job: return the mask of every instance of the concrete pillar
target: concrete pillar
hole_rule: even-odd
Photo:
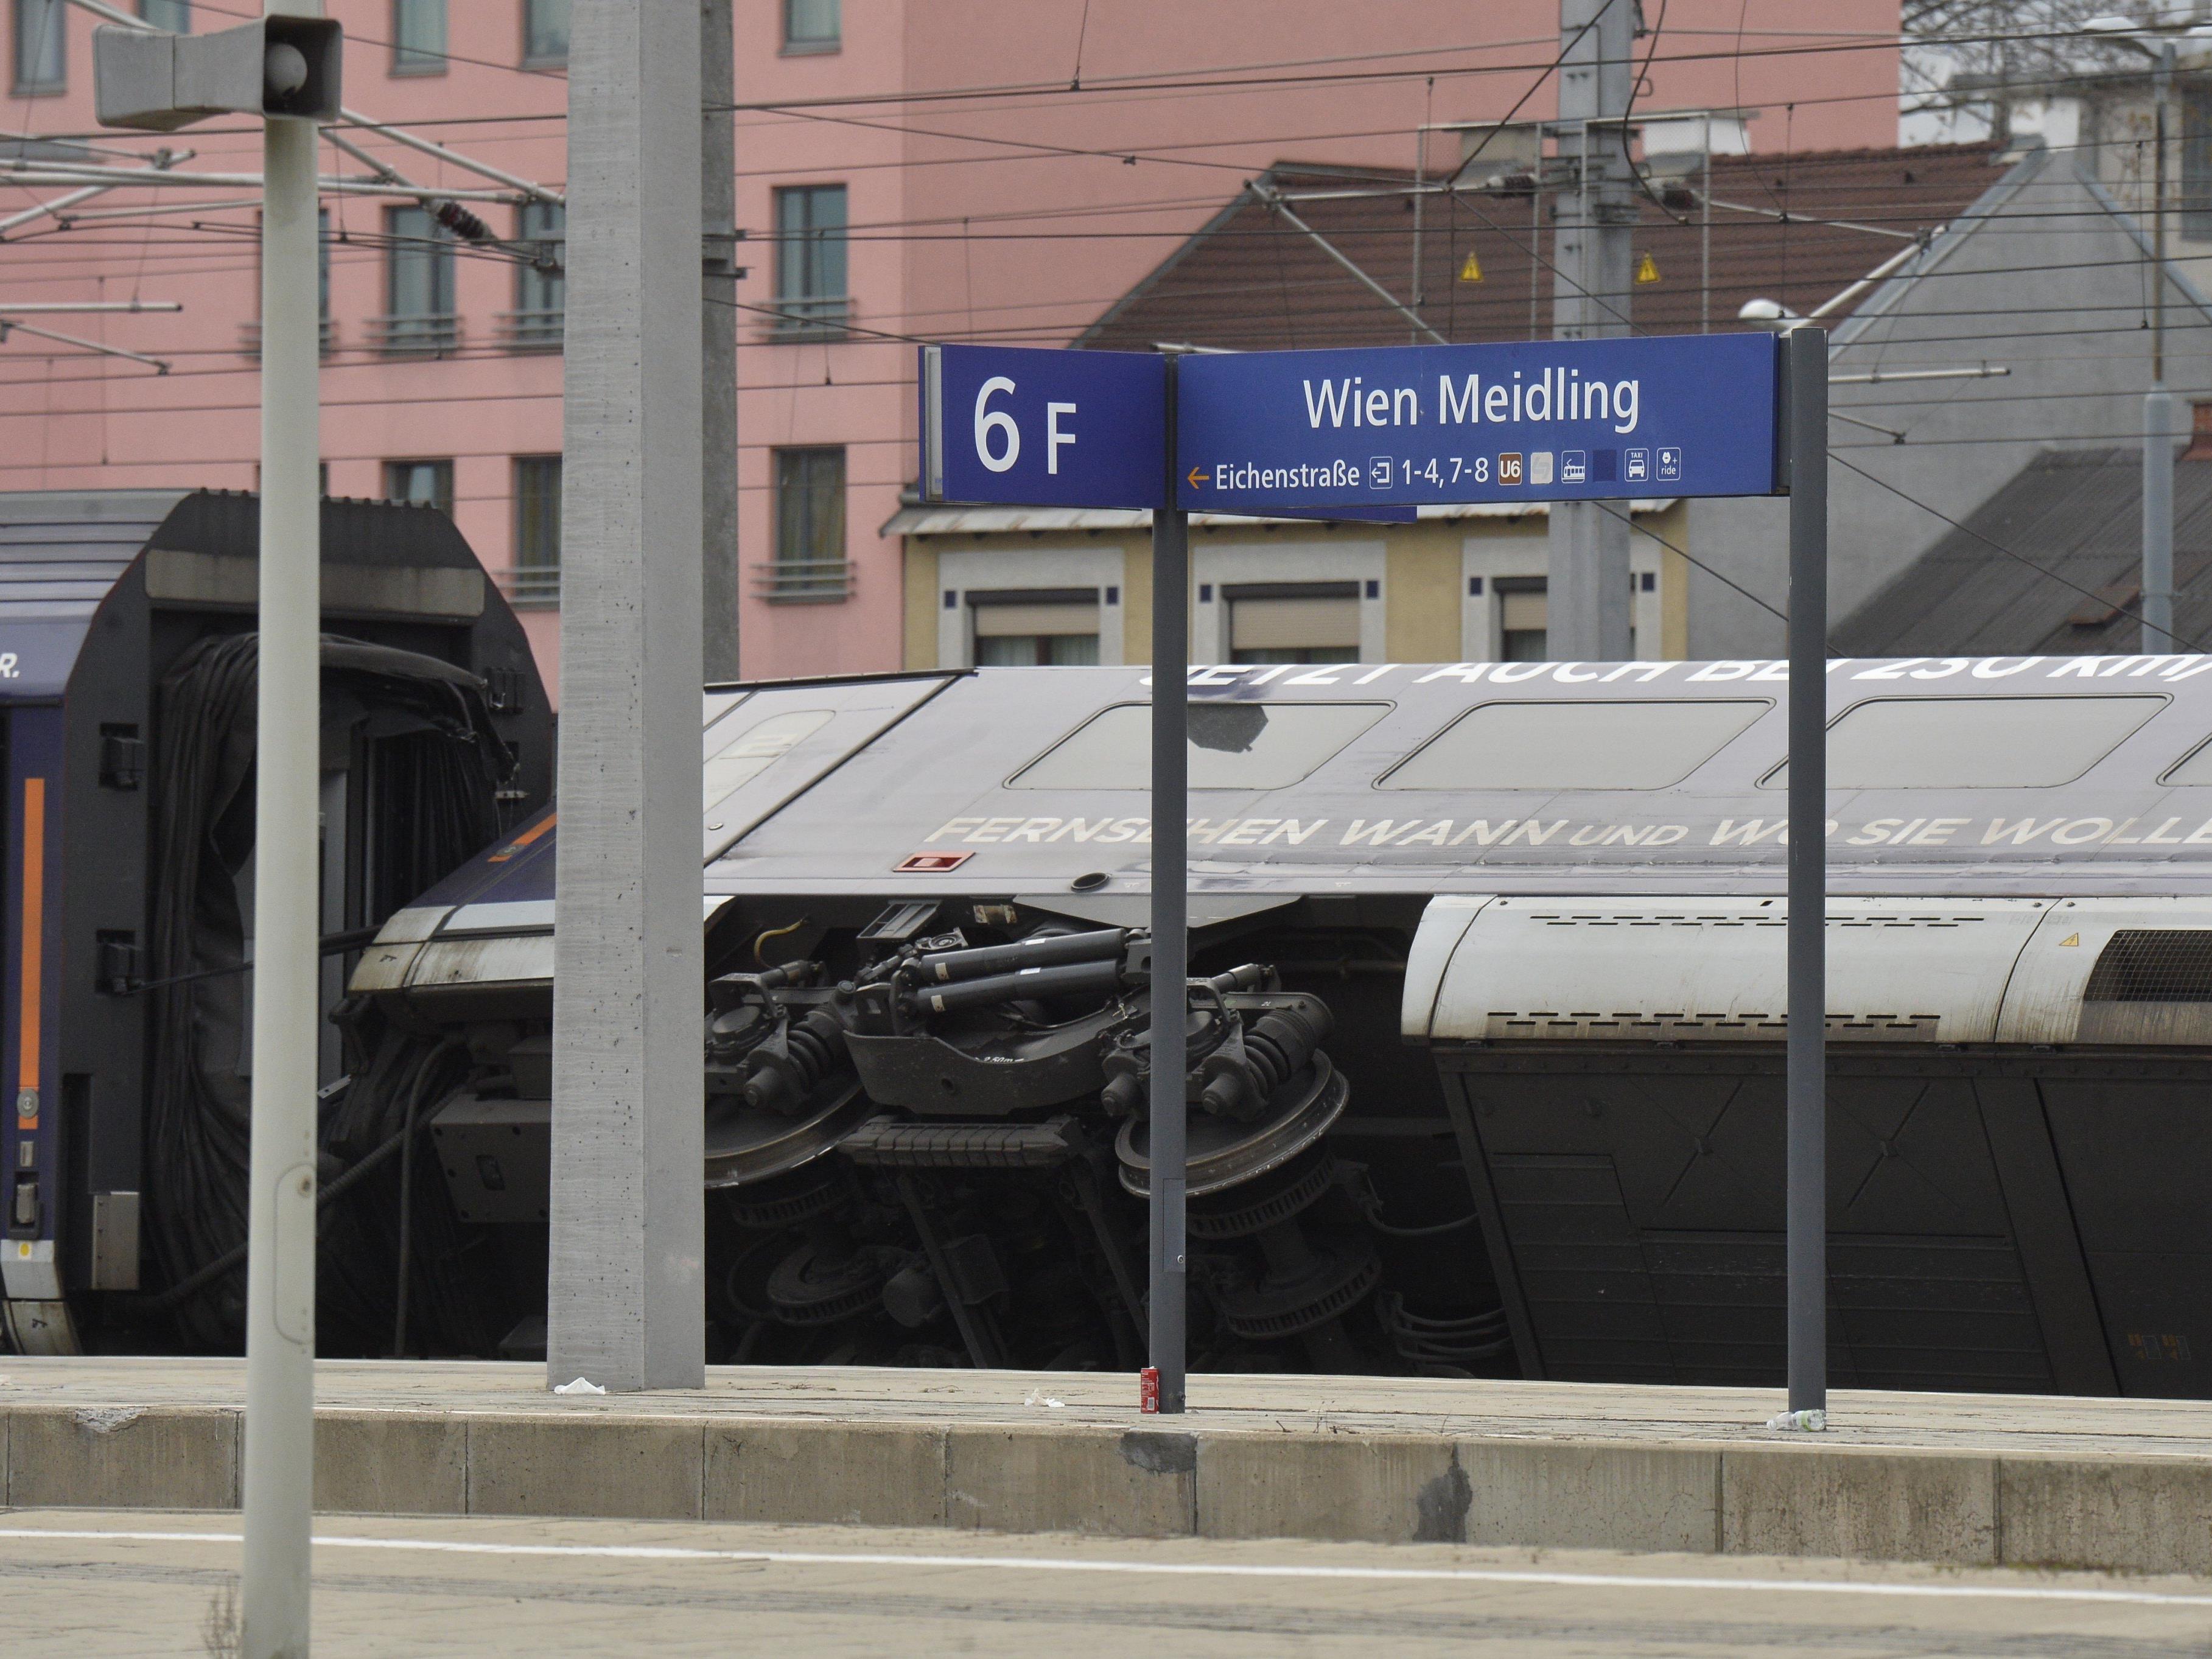
[[[703,1382],[702,963],[697,744],[702,678],[701,18],[692,6],[575,0],[571,41],[562,691],[548,1357],[552,1382],[582,1376],[610,1389],[695,1387]]]
[[[1563,130],[1558,146],[1563,160],[1580,165],[1555,197],[1554,336],[1560,339],[1587,339],[1628,335],[1635,194],[1619,124]],[[1550,511],[1547,650],[1554,659],[1620,660],[1629,656],[1632,617],[1627,507],[1623,503],[1553,502]],[[1561,0],[1559,115],[1562,124],[1621,117],[1628,109],[1638,9],[1633,0]]]
[[[702,461],[704,490],[702,516],[704,673],[708,681],[727,681],[739,676],[739,610],[743,584],[738,517],[736,351],[738,337],[734,167],[734,94],[732,0],[700,0],[702,119],[703,304],[702,313],[703,384]]]

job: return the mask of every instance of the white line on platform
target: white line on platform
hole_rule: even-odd
[[[909,1553],[728,1550],[640,1545],[527,1544],[317,1534],[312,1542],[319,1547],[499,1556],[809,1565],[945,1568],[980,1567],[1002,1571],[1149,1575],[1198,1577],[1484,1583],[1567,1587],[1852,1595],[1905,1598],[2079,1602],[2212,1608],[2212,1594],[2041,1586],[1587,1573],[1517,1569],[1392,1567],[1186,1562]],[[240,1534],[0,1528],[0,1537],[58,1540],[239,1545]]]

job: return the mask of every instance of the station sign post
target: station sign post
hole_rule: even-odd
[[[924,347],[921,369],[923,497],[932,502],[1146,508],[1153,513],[1153,975],[1156,988],[1187,961],[1188,518],[1193,510],[1270,517],[1410,520],[1425,507],[1475,503],[1668,497],[1790,495],[1786,1241],[1790,1408],[1804,1426],[1826,1408],[1825,1014],[1826,335],[1810,326],[1759,333],[1177,356],[959,346]],[[1161,1020],[1156,995],[1151,1084],[1151,1335],[1159,1411],[1184,1408],[1185,1185],[1182,1021]]]
[[[1152,513],[1152,574],[1151,974],[1152,1005],[1148,1097],[1148,1358],[1142,1409],[1176,1414],[1185,1410],[1187,1279],[1185,1231],[1187,1020],[1162,1017],[1188,979],[1188,514],[1176,504],[1170,471],[1175,461],[1175,387],[1181,362],[1167,356],[1009,348],[924,347],[920,368],[924,499],[1014,505],[1147,509]]]

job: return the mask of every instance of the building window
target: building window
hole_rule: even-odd
[[[58,93],[65,90],[67,0],[14,0],[14,90],[19,94]]]
[[[1505,661],[1542,661],[1548,658],[1547,579],[1542,577],[1498,577],[1492,584],[1499,605],[1499,659]]]
[[[566,64],[569,53],[570,0],[524,0],[524,63],[526,67],[556,67]]]
[[[511,599],[520,605],[558,604],[562,526],[562,457],[556,455],[516,457],[514,463],[514,561],[509,588]]]
[[[1096,589],[972,592],[967,596],[973,612],[973,661],[975,666],[1096,665],[1099,661],[1099,602]]]
[[[407,459],[385,462],[385,495],[388,501],[433,507],[450,516],[453,507],[453,462],[450,459]]]
[[[785,52],[793,53],[836,52],[841,45],[841,0],[783,0]]]
[[[777,332],[788,337],[841,335],[850,308],[847,293],[847,192],[844,185],[783,187],[775,191]]]
[[[392,72],[396,75],[443,74],[447,68],[447,0],[393,0],[392,16],[393,55]]]
[[[2183,94],[2182,122],[2180,229],[2183,236],[2191,240],[2212,240],[2212,90],[2191,88]]]
[[[763,597],[779,601],[842,600],[849,592],[849,569],[845,556],[846,451],[842,447],[779,449],[774,452],[775,559],[763,572]]]
[[[454,311],[454,273],[452,240],[426,209],[412,205],[387,209],[385,221],[387,242],[387,314],[376,324],[377,344],[392,353],[441,353],[459,344],[459,324]]]
[[[521,349],[559,349],[563,341],[565,318],[565,208],[556,204],[530,202],[520,209],[516,243],[522,257],[517,265],[515,309],[507,316],[508,344]]]
[[[1359,585],[1354,581],[1320,583],[1231,585],[1222,590],[1229,606],[1230,659],[1234,664],[1311,664],[1360,661]]]
[[[157,28],[180,34],[191,33],[191,0],[139,0],[138,13],[142,20]]]

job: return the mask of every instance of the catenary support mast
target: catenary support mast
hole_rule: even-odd
[[[702,111],[702,453],[703,667],[707,681],[728,681],[738,678],[741,570],[738,514],[736,352],[738,331],[734,161],[733,0],[700,0]]]
[[[1561,0],[1558,146],[1565,175],[1555,201],[1553,336],[1577,340],[1628,335],[1632,229],[1637,216],[1622,120],[1629,108],[1638,8],[1636,0]],[[1625,660],[1631,655],[1630,523],[1594,501],[1553,501],[1550,507],[1547,653],[1555,659]]]
[[[699,1056],[703,971],[697,811],[699,695],[702,681],[701,16],[691,5],[578,0],[571,42],[560,814],[557,866],[548,1358],[551,1382],[582,1376],[611,1389],[700,1386],[703,1382],[703,1101]]]

